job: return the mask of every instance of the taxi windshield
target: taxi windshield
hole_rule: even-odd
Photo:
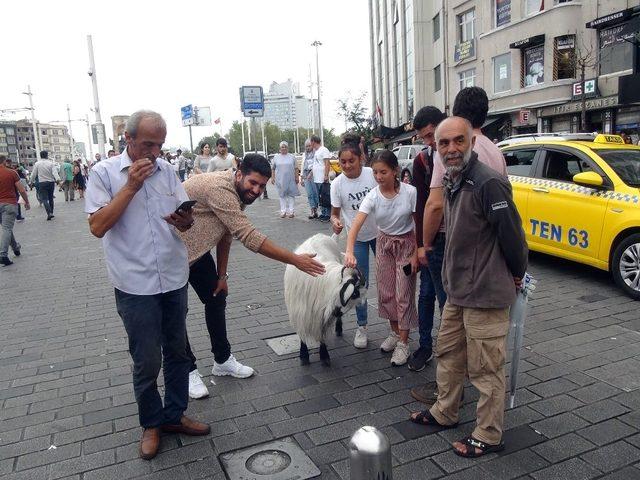
[[[604,149],[599,149],[597,152],[600,157],[606,161],[608,165],[612,168],[625,184],[634,187],[640,187],[640,150]]]

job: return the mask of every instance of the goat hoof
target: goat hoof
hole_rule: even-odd
[[[335,329],[336,336],[341,337],[343,332],[343,328],[342,321],[341,319],[336,320]]]

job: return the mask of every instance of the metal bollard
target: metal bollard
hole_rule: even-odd
[[[391,448],[389,440],[384,433],[372,426],[363,426],[352,435],[349,443],[350,457],[350,480],[392,480],[392,469]]]

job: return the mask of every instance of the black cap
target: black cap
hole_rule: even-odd
[[[216,140],[216,146],[223,145],[223,146],[227,146],[227,140],[225,138],[221,137]]]

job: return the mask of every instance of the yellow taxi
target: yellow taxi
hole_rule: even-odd
[[[640,146],[625,144],[621,136],[598,134],[535,134],[512,137],[498,144],[504,154],[516,204],[521,216],[529,247],[532,250],[586,264],[604,270],[610,271],[617,285],[631,297],[640,300]]]

